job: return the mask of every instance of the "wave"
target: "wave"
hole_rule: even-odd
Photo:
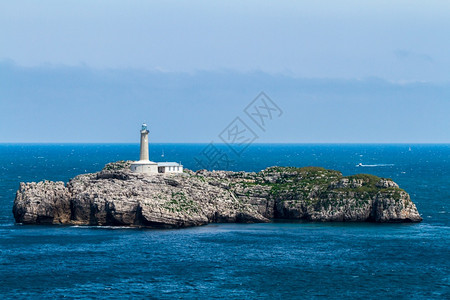
[[[98,225],[69,225],[69,227],[73,228],[92,229],[137,229],[140,227],[134,226],[116,226]]]
[[[394,166],[394,164],[365,164],[359,163],[361,164],[356,165],[356,167],[381,167]]]

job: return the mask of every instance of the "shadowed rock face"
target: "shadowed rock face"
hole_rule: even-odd
[[[129,162],[108,163],[101,172],[81,175],[74,178],[65,186],[63,182],[21,183],[14,202],[13,213],[17,223],[32,224],[115,225],[155,228],[177,228],[201,225],[213,222],[267,222],[271,219],[291,219],[315,221],[420,222],[422,219],[407,193],[391,180],[363,174],[345,177],[340,172],[313,167],[301,168],[272,167],[258,173],[202,170],[195,172],[187,170],[182,174],[176,175],[158,174],[152,175],[138,174],[129,172]]]

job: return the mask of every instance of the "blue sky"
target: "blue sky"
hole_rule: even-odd
[[[355,143],[378,142],[450,142],[450,101],[450,40],[447,35],[450,24],[450,1],[312,1],[1,1],[0,9],[0,142],[136,142],[136,129],[144,121],[151,125],[151,138],[156,142],[207,142],[217,139],[217,135],[237,116],[242,116],[244,107],[261,91],[265,91],[283,110],[283,115],[269,124],[265,132],[258,132],[260,142],[351,142]]]

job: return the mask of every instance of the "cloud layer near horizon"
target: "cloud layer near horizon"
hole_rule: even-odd
[[[155,142],[203,142],[218,141],[217,135],[238,115],[246,121],[243,110],[261,90],[265,92],[285,111],[281,117],[268,124],[266,132],[256,130],[261,142],[307,143],[311,142],[332,143],[346,142],[361,143],[393,142],[402,143],[427,142],[450,143],[450,119],[448,115],[450,108],[450,83],[436,84],[415,82],[405,83],[394,83],[375,78],[360,80],[298,78],[290,76],[269,74],[261,72],[210,71],[187,73],[120,69],[98,70],[86,67],[43,66],[39,67],[21,67],[11,62],[2,62],[0,66],[0,142],[137,142],[137,132],[141,122],[148,122],[151,127],[151,140]]]

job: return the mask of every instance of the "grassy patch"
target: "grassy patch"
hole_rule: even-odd
[[[186,195],[182,192],[172,192],[171,199],[167,202],[165,203],[164,208],[165,208],[172,212],[198,212],[198,207],[196,203],[192,200],[191,199],[187,199]]]

